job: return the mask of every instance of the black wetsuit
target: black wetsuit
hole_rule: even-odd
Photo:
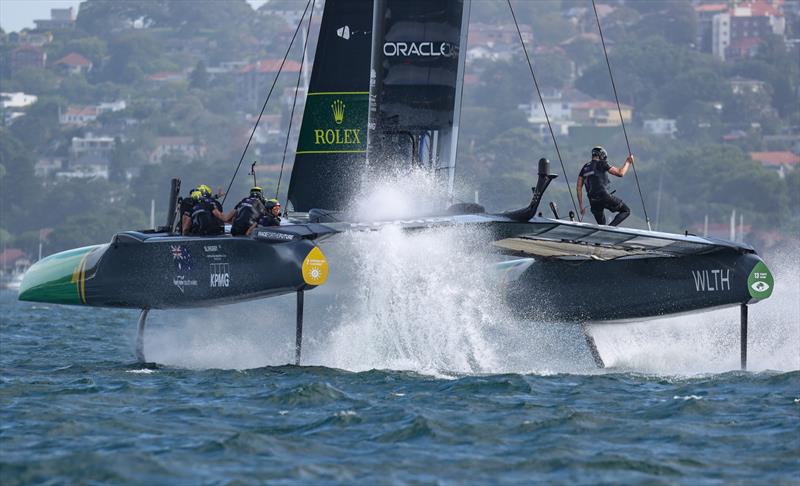
[[[235,236],[241,235],[245,235],[250,227],[259,220],[261,216],[265,213],[265,207],[262,201],[257,197],[250,196],[245,198],[236,205],[235,209],[236,213],[231,228],[231,234]]]
[[[614,196],[608,192],[609,182],[608,177],[608,173],[610,166],[607,161],[593,160],[582,167],[579,176],[583,179],[583,183],[586,188],[590,204],[591,211],[599,225],[605,225],[607,221],[603,210],[607,209],[617,214],[610,224],[612,226],[617,226],[630,215],[630,210],[626,204],[619,198]]]
[[[217,199],[209,197],[202,197],[193,204],[191,215],[192,226],[191,227],[191,234],[196,235],[218,235],[224,233],[224,223],[212,213],[215,209],[222,212],[222,207]]]
[[[272,214],[271,210],[267,210],[258,220],[258,226],[267,226],[265,227],[274,226],[280,226],[281,218]]]

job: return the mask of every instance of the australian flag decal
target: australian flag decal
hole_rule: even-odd
[[[184,274],[192,270],[192,258],[188,247],[183,245],[171,245],[170,250],[178,272]]]

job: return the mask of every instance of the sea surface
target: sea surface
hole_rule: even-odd
[[[738,309],[634,324],[591,328],[607,368],[596,369],[579,330],[573,326],[516,322],[507,319],[464,283],[474,272],[462,266],[429,282],[423,273],[397,269],[387,255],[362,293],[353,292],[344,299],[320,288],[309,293],[302,366],[286,365],[293,360],[293,299],[289,297],[203,310],[151,312],[145,342],[148,365],[136,364],[133,354],[137,311],[19,303],[14,292],[0,291],[0,484],[100,484],[385,483],[710,484],[800,484],[800,291],[796,261],[770,263],[777,280],[774,298],[751,307],[749,371],[739,371]],[[414,263],[413,253],[405,254],[390,239],[369,242],[370,249]],[[443,280],[459,287],[461,293],[442,285]]]

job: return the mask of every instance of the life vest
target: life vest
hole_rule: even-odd
[[[610,167],[607,161],[593,160],[584,165],[580,173],[590,198],[603,195],[608,193],[609,182],[608,175],[608,170]]]
[[[247,197],[238,203],[236,207],[236,211],[231,230],[232,234],[245,234],[247,230],[258,218],[260,215],[259,203],[261,202],[255,197]]]
[[[205,197],[195,202],[192,209],[191,218],[192,222],[191,233],[197,235],[209,235],[222,234],[224,231],[224,224],[213,213],[214,209],[217,209],[217,202],[210,198]]]

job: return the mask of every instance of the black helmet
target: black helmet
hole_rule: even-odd
[[[607,153],[606,151],[603,147],[599,146],[595,146],[592,150],[591,154],[593,158],[596,156],[602,161],[606,161],[607,159]]]

